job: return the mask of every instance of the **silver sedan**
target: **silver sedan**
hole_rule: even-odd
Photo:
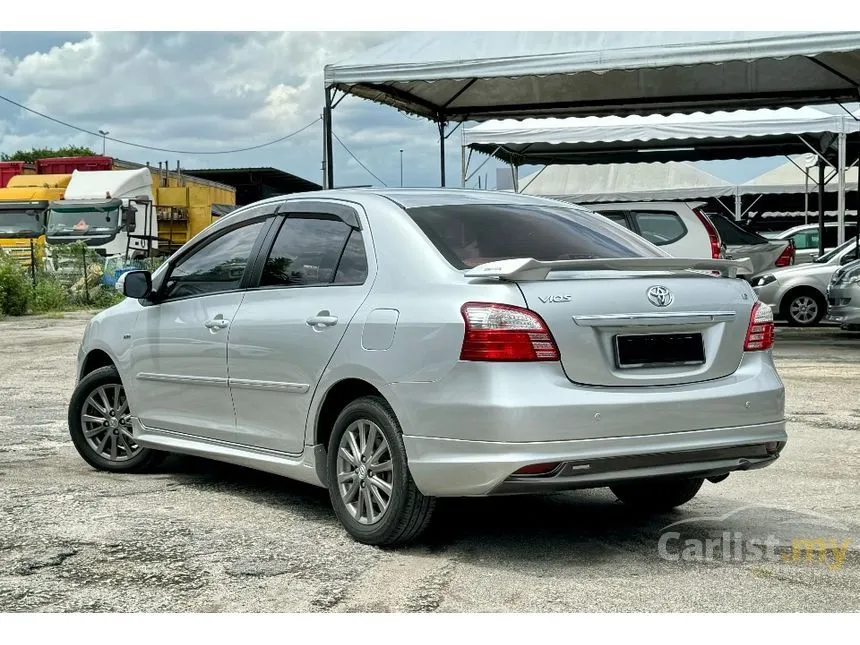
[[[847,265],[835,273],[827,290],[829,309],[827,319],[832,322],[840,324],[844,328],[860,326],[860,259]]]
[[[545,199],[485,191],[353,189],[276,197],[240,209],[211,225],[154,272],[128,271],[118,284],[127,299],[91,319],[78,356],[78,381],[67,412],[71,437],[82,458],[94,468],[116,472],[144,471],[169,452],[202,456],[264,470],[327,488],[337,518],[355,539],[370,544],[396,544],[415,539],[428,524],[437,497],[501,495],[608,486],[626,505],[658,513],[690,501],[706,480],[718,483],[732,472],[771,465],[785,445],[784,388],[772,362],[773,316],[738,273],[751,267],[743,261],[674,258],[628,230],[578,206]]]

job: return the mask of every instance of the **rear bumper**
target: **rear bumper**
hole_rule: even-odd
[[[411,475],[424,495],[444,497],[534,493],[606,486],[614,483],[654,477],[706,477],[765,467],[777,459],[787,440],[784,421],[758,425],[662,434],[567,441],[512,443],[475,441],[404,436]],[[547,475],[513,476],[514,472],[526,465],[556,462],[560,465]]]
[[[420,491],[431,496],[465,496],[602,486],[610,482],[634,478],[707,473],[713,475],[765,465],[776,457],[760,446],[786,442],[783,386],[769,352],[746,353],[736,371],[729,377],[683,385],[652,387],[586,387],[570,383],[557,363],[504,364],[460,363],[447,377],[435,382],[391,384],[384,393],[401,423],[410,469]],[[513,472],[527,465],[557,462],[565,465],[551,478],[508,481]],[[748,446],[739,452],[724,450]]]

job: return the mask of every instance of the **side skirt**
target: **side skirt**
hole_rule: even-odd
[[[138,418],[132,418],[132,431],[136,441],[143,447],[162,451],[196,456],[234,464],[275,474],[325,488],[325,448],[321,445],[309,447],[300,455],[293,455],[267,449],[203,438],[182,433],[144,426]]]

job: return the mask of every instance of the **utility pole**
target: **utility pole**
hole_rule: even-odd
[[[400,148],[399,153],[400,151],[400,187],[402,188],[404,184],[403,183],[403,154],[404,150]]]
[[[105,155],[106,147],[106,138],[110,133],[107,131],[99,129],[98,132],[102,137],[103,138],[102,155],[103,156]]]

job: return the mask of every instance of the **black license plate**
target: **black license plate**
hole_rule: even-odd
[[[701,333],[675,334],[619,335],[615,337],[617,366],[621,368],[627,368],[680,365],[693,365],[705,363],[704,345]]]

